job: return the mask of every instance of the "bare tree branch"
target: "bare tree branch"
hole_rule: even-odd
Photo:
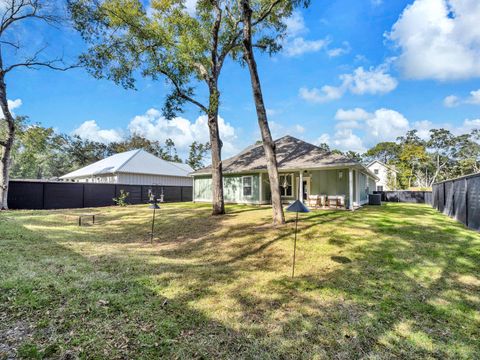
[[[254,27],[265,20],[271,13],[274,9],[275,7],[281,3],[281,0],[275,0],[266,8],[256,20],[252,22],[252,27]]]
[[[47,45],[46,45],[34,53],[31,57],[17,63],[10,65],[5,68],[0,70],[3,74],[7,74],[12,70],[16,68],[23,67],[29,68],[36,69],[40,67],[45,67],[53,70],[64,71],[74,68],[79,67],[79,64],[70,65],[66,65],[63,60],[63,58],[58,58],[50,60],[43,60],[39,59],[39,55],[46,49]]]
[[[20,44],[19,42],[15,43],[8,41],[4,40],[0,40],[0,44],[4,44],[9,45],[13,47],[18,50],[20,48]]]
[[[174,76],[167,72],[162,69],[158,70],[164,75],[171,81],[175,88],[179,96],[183,98],[185,100],[195,105],[201,109],[204,113],[208,113],[208,108],[204,105],[190,96],[185,93],[181,86],[177,81]]]
[[[52,25],[59,22],[61,18],[57,16],[49,14],[45,14],[41,13],[43,6],[40,0],[8,0],[9,2],[0,22],[0,37],[13,23],[29,18],[35,18],[44,21],[49,24]]]

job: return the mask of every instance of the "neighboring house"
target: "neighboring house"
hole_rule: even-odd
[[[192,186],[192,179],[189,175],[193,170],[189,165],[185,164],[166,161],[141,149],[116,154],[60,177],[60,179],[81,182],[104,183],[110,183],[130,185],[151,185],[174,186]]]
[[[397,190],[390,184],[396,184],[397,176],[398,172],[395,168],[375,159],[374,161],[367,165],[368,169],[376,175],[380,179],[376,183],[375,191],[384,191]],[[390,176],[390,181],[388,180]]]
[[[329,153],[316,146],[290,136],[285,136],[275,141],[282,197],[285,202],[292,201],[300,198],[307,199],[309,195],[344,195],[346,199],[346,204],[350,209],[368,202],[368,194],[374,190],[378,178],[359,162],[341,155]],[[269,204],[271,199],[270,188],[263,145],[259,144],[249,147],[236,156],[223,161],[224,187],[224,197],[226,202],[233,203],[260,204]],[[192,173],[194,180],[194,201],[212,201],[212,193],[211,168],[207,167]]]

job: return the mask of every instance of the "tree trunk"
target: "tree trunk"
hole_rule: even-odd
[[[220,139],[218,120],[219,92],[216,84],[212,84],[210,87],[210,97],[208,117],[208,122],[210,141],[211,146],[212,166],[212,215],[220,215],[225,214],[224,198],[223,191],[223,181],[222,166],[221,153],[222,143]]]
[[[253,95],[255,103],[258,121],[262,138],[263,146],[267,163],[267,167],[270,184],[274,225],[285,224],[285,219],[281,199],[279,178],[275,147],[269,127],[263,96],[252,45],[252,35],[251,22],[252,12],[249,0],[242,0],[241,2],[244,27],[243,30],[243,36],[244,58],[248,65],[250,73]]]
[[[1,140],[2,144],[1,148],[0,169],[0,210],[8,210],[8,200],[9,171],[11,163],[11,153],[14,141],[15,131],[15,126],[14,119],[8,107],[8,104],[6,90],[6,85],[4,79],[4,74],[0,72],[0,108],[2,109],[7,126],[6,138]]]

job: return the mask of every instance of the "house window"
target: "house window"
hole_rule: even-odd
[[[377,175],[379,174],[379,170],[378,169],[374,169],[374,174]]]
[[[289,197],[293,196],[293,174],[289,174],[285,175],[281,175],[280,178],[280,184],[281,196]]]
[[[377,186],[377,191],[383,191],[383,186]]]
[[[251,197],[252,195],[252,187],[253,179],[251,176],[247,176],[242,178],[243,190],[243,196],[246,197]]]

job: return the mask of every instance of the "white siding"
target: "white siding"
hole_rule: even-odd
[[[152,185],[175,186],[192,186],[193,184],[192,178],[188,177],[184,177],[164,176],[143,174],[127,173],[122,173],[117,175],[117,183],[123,184],[138,185]]]
[[[143,174],[125,173],[114,175],[100,175],[93,177],[80,178],[73,180],[77,182],[100,183],[107,183],[133,185],[152,185],[175,186],[192,186],[193,184],[192,178],[187,177],[164,176]]]
[[[77,178],[73,179],[69,179],[68,181],[72,180],[76,182],[100,183],[117,183],[117,175],[113,175],[109,174],[111,175],[99,175],[92,177]]]
[[[368,166],[368,169],[374,173],[379,179],[376,183],[376,188],[372,190],[377,190],[378,186],[382,186],[385,191],[391,190],[395,190],[396,189],[391,189],[387,186],[388,180],[388,173],[390,170],[392,175],[395,179],[396,177],[396,172],[388,169],[386,166],[381,163],[377,161],[374,162]]]

